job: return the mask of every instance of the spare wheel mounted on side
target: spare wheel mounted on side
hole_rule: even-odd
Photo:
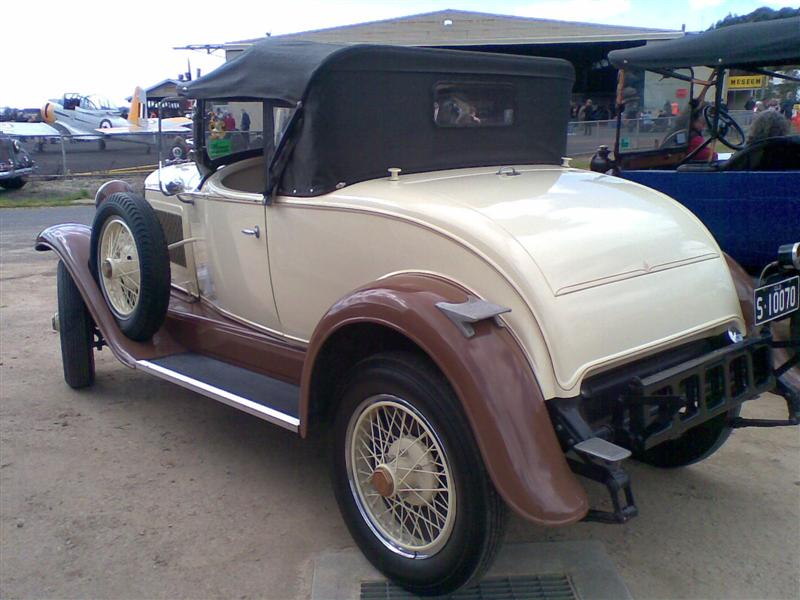
[[[163,324],[169,301],[171,277],[167,244],[163,231],[153,208],[139,195],[129,192],[119,192],[113,194],[99,206],[92,226],[91,243],[91,268],[108,306],[121,330],[128,338],[138,341],[148,340]]]

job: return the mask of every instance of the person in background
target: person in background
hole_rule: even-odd
[[[752,111],[755,108],[756,102],[753,96],[750,96],[744,105],[744,110]]]
[[[767,109],[766,108],[763,101],[759,100],[760,101],[756,101],[753,110],[753,112],[758,113],[762,112]]]
[[[705,141],[703,134],[705,126],[705,121],[702,108],[697,108],[692,111],[689,130],[689,139],[687,153],[691,153],[702,145]],[[698,152],[692,157],[692,161],[709,161],[717,159],[717,154],[707,145]]]
[[[242,142],[245,149],[249,148],[250,144],[250,135],[249,131],[251,126],[251,121],[249,113],[243,108],[241,111],[241,116],[240,125]]]
[[[584,130],[584,135],[591,135],[591,127],[590,123],[594,118],[595,110],[591,99],[587,99],[580,109],[578,115],[578,120],[585,123]]]
[[[790,124],[789,120],[780,113],[776,111],[769,110],[759,113],[753,120],[748,130],[747,141],[747,145],[772,137],[785,136],[789,134]]]
[[[226,131],[235,131],[236,127],[235,119],[230,112],[225,112],[223,118],[224,125]]]
[[[795,93],[790,91],[791,92],[787,92],[784,101],[780,105],[780,113],[787,119],[791,119],[792,115],[793,107],[795,103]]]

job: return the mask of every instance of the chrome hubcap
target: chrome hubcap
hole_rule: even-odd
[[[140,266],[137,248],[131,231],[122,219],[115,217],[106,221],[101,232],[98,256],[98,265],[100,273],[103,293],[110,307],[116,316],[124,318],[129,316],[136,308],[138,301],[140,286]]]
[[[405,401],[394,396],[380,395],[365,400],[354,413],[347,431],[347,472],[351,489],[360,512],[375,535],[391,550],[407,557],[424,558],[435,554],[446,544],[452,532],[456,511],[456,498],[454,485],[443,446],[425,417]]]

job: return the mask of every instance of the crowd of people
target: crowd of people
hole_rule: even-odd
[[[757,100],[752,96],[747,100],[744,106],[744,110],[750,110],[757,113],[768,111],[778,112],[788,119],[792,120],[793,116],[794,107],[797,102],[793,92],[787,92],[785,97],[782,101],[777,98],[766,98],[762,100]]]
[[[591,132],[591,126],[589,123],[593,121],[605,121],[610,120],[616,117],[616,112],[613,104],[595,105],[591,99],[586,99],[582,105],[572,101],[570,111],[570,120],[573,121],[585,122],[584,134],[588,136]]]

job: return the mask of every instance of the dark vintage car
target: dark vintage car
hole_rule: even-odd
[[[800,236],[800,135],[790,133],[789,122],[776,114],[755,115],[742,111],[737,118],[727,111],[723,102],[724,81],[731,73],[750,74],[800,81],[784,72],[778,73],[770,69],[800,64],[800,17],[738,25],[630,49],[611,51],[608,60],[619,69],[617,134],[612,161],[605,149],[593,160],[594,168],[601,171],[612,169],[619,176],[661,191],[681,202],[702,220],[726,252],[749,272],[757,275],[763,267],[774,260],[775,249],[780,245],[797,241]],[[672,126],[661,135],[644,135],[630,129],[628,116],[641,100],[636,88],[643,85],[646,73],[655,74],[647,88],[656,89],[663,85],[658,77],[684,82],[689,89],[688,98],[692,100],[680,115],[670,119]],[[750,124],[772,118],[783,122],[783,126],[762,127]],[[701,133],[692,127],[702,121],[708,134],[703,144],[698,144]],[[734,153],[720,161],[712,150],[724,151],[727,147]],[[745,135],[745,125],[750,125],[750,135]],[[703,66],[708,75],[698,73]],[[663,99],[649,101],[659,105]]]
[[[327,437],[334,493],[349,530],[367,558],[391,579],[419,594],[443,594],[477,581],[488,568],[502,540],[508,509],[539,526],[560,526],[584,520],[623,524],[639,512],[624,463],[629,456],[659,467],[680,467],[702,460],[720,447],[735,427],[765,423],[739,418],[740,405],[771,389],[786,396],[789,418],[768,424],[797,425],[800,404],[785,364],[789,348],[775,348],[769,322],[798,314],[797,287],[766,288],[755,308],[747,274],[723,254],[705,226],[672,199],[636,183],[563,165],[573,71],[568,61],[457,51],[267,40],[179,91],[196,102],[193,161],[163,167],[147,178],[143,197],[121,182],[108,182],[97,192],[94,225],[61,224],[41,232],[35,247],[58,254],[58,316],[64,375],[69,386],[85,389],[94,381],[94,351],[106,347],[125,365],[196,392],[306,437]],[[604,507],[592,507],[578,475],[603,484],[612,501]],[[800,259],[796,245],[777,258],[776,271],[795,283]],[[225,124],[248,114],[247,130]]]
[[[23,187],[34,170],[34,162],[18,141],[0,132],[0,187],[7,189],[18,189]]]

